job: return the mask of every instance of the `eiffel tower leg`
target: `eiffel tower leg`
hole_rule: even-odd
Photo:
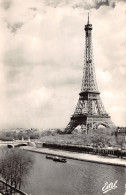
[[[64,132],[64,133],[69,134],[79,125],[75,122],[77,121],[70,120],[70,121],[67,126]]]

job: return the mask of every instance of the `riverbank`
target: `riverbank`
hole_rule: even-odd
[[[56,148],[56,150],[47,148],[39,148],[28,146],[24,146],[26,147],[22,147],[22,149],[33,152],[45,154],[49,154],[57,156],[65,157],[65,158],[77,160],[90,162],[95,163],[111,165],[115,166],[119,166],[126,167],[126,160],[122,159],[109,157],[105,157],[97,155],[88,154],[73,152],[57,150]]]

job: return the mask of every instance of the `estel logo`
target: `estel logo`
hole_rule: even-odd
[[[118,180],[116,180],[113,184],[111,181],[110,185],[107,181],[105,184],[103,188],[102,189],[102,190],[103,193],[107,193],[109,191],[117,188],[117,184]]]

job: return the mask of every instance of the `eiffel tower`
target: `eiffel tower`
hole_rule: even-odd
[[[92,40],[92,24],[90,24],[89,19],[89,13],[88,16],[88,21],[84,28],[85,32],[85,45],[84,64],[83,75],[81,91],[79,94],[79,98],[74,114],[71,116],[70,121],[65,129],[64,133],[71,133],[77,126],[81,126],[81,129],[87,133],[88,135],[88,132],[98,128],[99,125],[103,125],[107,128],[111,128],[115,126],[112,122],[110,117],[106,111],[100,97],[100,93],[98,90],[97,82],[96,81],[95,70],[93,60]]]

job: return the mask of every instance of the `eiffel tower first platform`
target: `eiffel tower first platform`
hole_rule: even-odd
[[[89,19],[89,14],[88,16],[88,21],[84,28],[85,32],[85,45],[84,64],[83,75],[81,91],[79,94],[79,98],[74,114],[71,116],[70,121],[65,129],[64,133],[71,133],[77,126],[81,126],[81,129],[85,131],[86,131],[87,134],[90,130],[97,129],[99,125],[102,125],[108,128],[111,128],[115,126],[112,122],[110,117],[106,112],[100,97],[100,93],[98,90],[95,73],[95,70],[93,60],[92,40],[92,24],[90,24]]]

